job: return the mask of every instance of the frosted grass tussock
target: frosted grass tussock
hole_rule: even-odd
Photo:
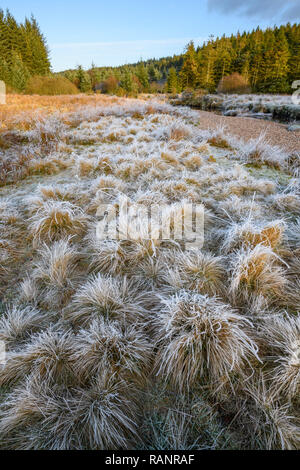
[[[101,175],[100,177],[96,179],[93,185],[93,190],[100,190],[105,192],[107,191],[114,190],[118,191],[123,192],[126,190],[126,184],[120,179],[112,175]]]
[[[91,235],[88,239],[89,246],[91,251],[90,258],[90,268],[93,270],[98,271],[109,274],[115,275],[123,273],[128,269],[128,256],[126,251],[126,247],[119,241],[115,240],[99,240],[95,235],[95,231],[93,231]]]
[[[280,147],[272,146],[267,143],[266,140],[265,134],[261,134],[258,139],[251,139],[248,143],[239,144],[238,148],[239,156],[245,163],[259,164],[259,163],[268,165],[279,169],[287,167],[287,154],[283,152]]]
[[[160,128],[153,132],[153,137],[158,140],[169,141],[171,140],[178,141],[192,137],[192,133],[193,129],[189,126],[183,124],[179,118],[177,122],[173,120],[169,125],[161,126]]]
[[[226,231],[223,242],[220,248],[220,253],[229,253],[235,249],[251,247],[253,248],[258,245],[268,246],[274,250],[282,244],[286,224],[284,220],[275,220],[265,225],[258,226],[258,225],[254,223],[252,215],[244,221],[230,225]]]
[[[59,115],[55,115],[48,117],[40,117],[36,120],[34,129],[27,132],[27,136],[31,139],[37,141],[39,145],[44,146],[48,146],[52,143],[57,143],[62,140],[66,130],[66,128],[60,119]]]
[[[39,293],[38,287],[35,281],[35,280],[28,276],[28,274],[27,274],[22,281],[19,286],[19,299],[20,303],[25,302],[34,305],[36,305],[37,301],[38,301]]]
[[[140,322],[147,312],[145,306],[149,300],[146,292],[143,292],[143,286],[139,284],[131,282],[125,278],[116,278],[106,275],[99,274],[94,276],[78,289],[74,296],[71,304],[66,313],[66,318],[73,323],[81,325],[89,325],[94,319],[101,318],[105,320],[119,320],[121,323],[126,322],[134,324]]]
[[[17,382],[27,377],[31,377],[34,380],[39,380],[49,385],[56,383],[61,384],[72,385],[76,380],[72,367],[71,356],[75,349],[75,339],[72,333],[56,330],[52,326],[51,328],[38,334],[32,335],[29,342],[19,350],[10,354],[6,363],[1,373],[0,383],[4,384]]]
[[[274,253],[270,247],[259,244],[253,248],[243,248],[235,253],[232,259],[232,274],[230,290],[235,298],[244,292],[247,295],[252,292],[264,295],[281,297],[284,291],[287,282],[280,258]]]
[[[66,236],[80,234],[84,231],[87,220],[86,216],[80,208],[66,201],[46,201],[36,212],[31,218],[30,229],[35,241],[39,241],[43,240],[48,241],[54,241]]]
[[[261,333],[263,337],[267,342],[271,351],[274,367],[270,373],[272,380],[272,387],[277,393],[281,393],[289,398],[298,398],[300,391],[300,317],[290,317],[286,315],[278,315],[273,318],[269,318],[264,324],[266,330]]]
[[[50,321],[50,316],[42,312],[33,307],[12,306],[0,317],[0,340],[4,341],[9,348],[13,347],[26,340],[30,337],[31,334],[37,331]]]
[[[225,277],[226,272],[221,257],[215,257],[209,253],[203,253],[197,250],[189,252],[177,252],[174,262],[177,272],[177,277],[176,272],[168,271],[170,272],[163,277],[170,285],[179,289],[185,288],[185,289],[194,291],[200,294],[207,294],[212,296],[216,294],[221,294],[224,289]]]
[[[257,346],[248,334],[251,324],[243,317],[239,315],[227,305],[214,298],[193,293],[182,291],[174,296],[162,299],[163,307],[155,321],[160,339],[158,345],[158,351],[156,362],[159,375],[168,377],[184,391],[196,383],[201,378],[208,378],[215,391],[219,388],[231,382],[234,375],[245,373],[245,365],[252,359],[257,358]]]
[[[70,246],[70,238],[58,241],[49,246],[45,244],[38,251],[40,257],[39,261],[36,262],[34,272],[34,277],[45,285],[52,285],[61,288],[65,287],[68,282],[72,277],[75,268],[75,264],[78,258],[78,254],[74,248],[75,247]]]
[[[292,192],[290,193],[275,194],[273,199],[275,207],[279,208],[282,212],[289,211],[298,214],[300,213],[300,196]]]
[[[244,219],[250,214],[257,220],[261,220],[263,212],[263,208],[256,202],[254,198],[249,199],[245,199],[236,195],[228,196],[225,200],[219,202],[217,209],[218,214],[223,218],[229,219],[231,221],[238,222],[242,219]]]
[[[293,415],[290,404],[277,402],[274,396],[273,391],[269,386],[264,376],[260,373],[258,378],[245,382],[244,390],[251,400],[248,404],[248,408],[244,408],[245,418],[248,423],[249,435],[248,437],[254,448],[272,450],[276,449],[287,450],[295,450],[299,448],[300,440],[300,433],[298,424]]]
[[[70,243],[71,238],[56,241],[50,246],[44,243],[38,251],[39,258],[33,263],[32,280],[35,281],[40,293],[39,298],[40,305],[42,305],[46,308],[58,308],[64,305],[69,299],[74,290],[78,276],[76,271],[76,267],[80,258],[79,254],[76,250]]]
[[[268,180],[264,180],[262,179],[258,180],[250,176],[246,178],[242,178],[238,180],[228,183],[225,188],[225,194],[230,195],[230,194],[239,196],[256,193],[259,193],[266,196],[269,195],[274,194],[276,190],[276,183],[272,181]]]
[[[76,376],[85,381],[93,377],[101,376],[106,373],[111,374],[117,373],[119,378],[122,377],[132,381],[139,380],[142,376],[145,377],[146,371],[149,370],[149,362],[151,350],[151,344],[143,332],[134,326],[130,325],[123,327],[117,322],[106,322],[101,318],[92,322],[89,328],[80,330],[77,336],[74,351],[71,358]]]
[[[300,217],[296,219],[296,221],[288,226],[288,231],[287,229],[289,241],[292,246],[295,250],[300,250]]]
[[[88,388],[75,388],[69,389],[57,386],[50,388],[47,383],[29,378],[26,382],[9,395],[1,410],[0,431],[5,437],[3,443],[6,449],[17,450],[32,450],[36,449],[49,450],[83,450],[87,448],[91,450],[103,450],[128,449],[131,440],[137,440],[136,412],[134,402],[128,399],[129,386],[121,381],[117,381],[115,377],[110,377],[106,375],[98,378]]]
[[[72,192],[75,188],[70,187],[70,185],[39,185],[37,191],[45,201],[48,200],[52,200],[65,201],[72,200],[74,196]]]

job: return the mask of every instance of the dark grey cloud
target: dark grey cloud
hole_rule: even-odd
[[[281,21],[286,21],[295,22],[300,19],[300,0],[226,0],[207,0],[209,11],[218,11],[225,14],[232,14],[234,13],[243,16],[267,20],[277,19]]]

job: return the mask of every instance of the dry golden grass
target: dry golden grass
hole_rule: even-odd
[[[163,299],[164,307],[155,321],[160,339],[158,343],[157,368],[162,377],[167,376],[182,390],[190,387],[202,378],[207,384],[207,378],[216,390],[230,383],[234,374],[243,374],[245,365],[253,357],[257,356],[257,346],[247,334],[247,321],[242,317],[238,315],[227,305],[220,302],[215,298],[187,292],[182,292],[170,298]]]
[[[78,450],[151,449],[299,449],[299,357],[300,263],[299,179],[279,149],[268,146],[261,139],[246,145],[233,139],[222,129],[202,130],[197,112],[158,101],[81,94],[74,96],[42,97],[9,95],[7,104],[0,109],[3,126],[0,132],[0,339],[6,346],[7,360],[0,368],[0,449]],[[195,229],[195,214],[204,222],[204,245],[192,247],[181,228]],[[117,230],[109,224],[119,215]],[[148,214],[156,215],[149,225]]]

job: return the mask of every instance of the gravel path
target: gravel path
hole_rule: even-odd
[[[225,126],[227,132],[232,135],[242,139],[246,141],[252,138],[258,138],[261,133],[265,133],[267,142],[271,145],[282,147],[287,153],[293,153],[300,152],[300,132],[294,132],[288,131],[286,125],[270,121],[260,120],[254,118],[232,117],[218,115],[211,112],[203,111],[199,111],[200,118],[199,127],[203,129],[215,129],[216,126]]]

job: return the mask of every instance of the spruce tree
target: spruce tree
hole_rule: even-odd
[[[178,92],[178,80],[177,73],[175,67],[171,67],[173,68],[170,68],[167,83],[167,89],[168,93],[170,93],[174,94]]]
[[[144,64],[141,63],[138,67],[136,74],[137,78],[138,78],[141,85],[142,85],[143,91],[147,92],[148,90],[149,92],[149,76],[148,71],[144,65]]]
[[[209,90],[207,91],[212,92],[216,89],[216,84],[214,72],[215,67],[216,53],[213,42],[213,36],[211,36],[209,41],[207,45],[198,52],[199,73],[200,79],[200,86],[203,88]]]
[[[7,85],[9,83],[10,79],[10,70],[8,65],[6,61],[3,57],[0,56],[0,80],[4,81]]]
[[[25,88],[30,75],[26,66],[24,65],[20,56],[17,52],[13,52],[10,70],[9,77],[9,83],[12,87],[14,89],[19,92],[24,91]]]
[[[127,94],[130,94],[134,92],[134,84],[132,75],[131,71],[127,68],[121,81],[120,86],[124,89]]]
[[[91,79],[89,74],[83,70],[82,66],[78,66],[77,73],[78,87],[81,92],[84,93],[91,91],[92,87]]]
[[[195,47],[193,41],[187,45],[186,51],[184,57],[184,61],[183,66],[181,72],[181,80],[183,89],[191,88],[195,88],[199,83],[199,78],[198,63],[197,63]]]

